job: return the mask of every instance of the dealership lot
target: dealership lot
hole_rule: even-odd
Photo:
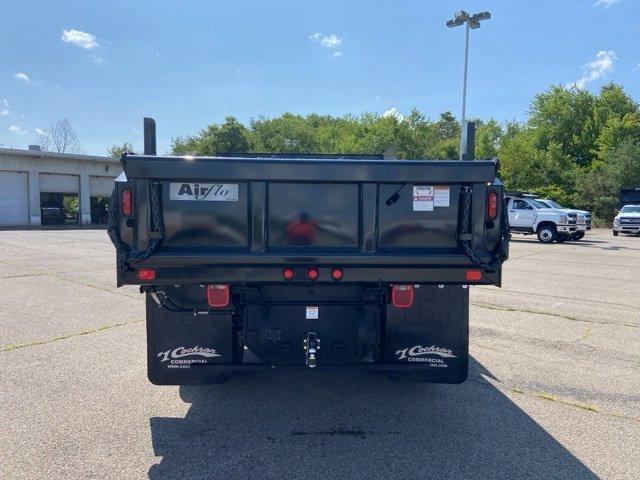
[[[471,370],[468,382],[458,386],[393,383],[380,374],[364,372],[329,373],[322,371],[287,373],[244,374],[223,385],[206,387],[156,387],[147,382],[143,299],[133,287],[114,289],[114,251],[104,231],[94,230],[0,231],[0,372],[2,432],[0,478],[305,478],[498,478],[502,477],[577,478],[636,478],[640,467],[640,380],[640,237],[612,237],[609,230],[592,231],[580,242],[544,245],[531,238],[516,238],[511,245],[511,257],[504,267],[503,288],[473,287],[471,302]]]

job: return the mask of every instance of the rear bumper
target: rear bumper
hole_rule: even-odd
[[[151,281],[142,281],[138,279],[136,270],[128,271],[118,268],[118,286],[125,285],[176,285],[221,283],[226,284],[271,284],[275,283],[291,285],[312,284],[378,284],[383,283],[410,284],[499,285],[501,278],[501,269],[490,272],[481,272],[481,279],[477,281],[468,281],[466,275],[469,270],[481,270],[473,265],[454,267],[440,266],[415,268],[407,267],[366,267],[334,265],[330,266],[318,266],[311,263],[307,266],[285,265],[280,266],[240,267],[229,266],[221,267],[152,267],[155,271],[155,278]],[[320,272],[317,280],[311,281],[306,278],[307,267],[313,266]],[[285,267],[294,269],[295,275],[291,281],[284,281],[282,272]],[[331,276],[332,267],[339,267],[343,272],[342,280],[336,281]],[[147,264],[144,268],[151,268]]]

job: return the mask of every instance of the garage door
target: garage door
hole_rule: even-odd
[[[77,175],[57,174],[40,173],[40,191],[43,192],[69,193],[73,193],[77,194],[79,190],[79,178]]]
[[[114,186],[114,177],[90,176],[89,182],[90,196],[111,196]]]
[[[4,172],[0,171],[0,225],[28,225],[28,180],[26,172]]]

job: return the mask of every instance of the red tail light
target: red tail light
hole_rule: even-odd
[[[331,272],[331,276],[334,280],[338,281],[342,279],[343,277],[343,272],[342,270],[338,268],[334,268]]]
[[[412,306],[414,297],[414,287],[411,285],[394,285],[392,288],[392,303],[394,307],[399,308],[408,308]]]
[[[293,279],[295,275],[295,273],[293,269],[289,268],[285,268],[282,273],[284,279],[288,281]]]
[[[487,199],[487,216],[489,220],[494,220],[497,218],[498,204],[498,194],[494,191],[489,191]]]
[[[229,303],[230,296],[230,292],[229,285],[207,285],[206,290],[207,302],[210,307],[215,308],[219,308],[226,307]]]
[[[121,195],[121,211],[124,216],[129,216],[133,213],[132,195],[132,190],[127,188],[122,190]]]
[[[139,280],[144,281],[151,281],[155,279],[156,275],[156,273],[154,269],[139,269],[137,273],[138,277]]]
[[[311,268],[307,270],[307,275],[308,279],[312,280],[316,280],[317,279],[319,275],[319,271],[318,270],[314,268]]]
[[[480,281],[482,278],[482,274],[481,270],[467,270],[466,273],[466,280],[469,281]]]

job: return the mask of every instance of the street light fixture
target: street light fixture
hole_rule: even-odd
[[[481,12],[471,15],[464,11],[459,11],[454,14],[454,18],[447,21],[446,25],[450,28],[457,27],[466,24],[464,67],[463,92],[461,127],[460,152],[461,161],[465,152],[466,134],[466,99],[467,77],[468,60],[469,38],[469,29],[476,29],[480,27],[480,21],[491,19],[491,14],[488,12]]]

